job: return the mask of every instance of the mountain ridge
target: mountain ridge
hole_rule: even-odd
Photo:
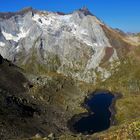
[[[7,19],[1,20],[0,23],[0,46],[1,44],[0,52],[3,57],[8,59],[20,66],[22,66],[26,69],[28,66],[28,62],[32,62],[32,56],[34,56],[37,62],[32,63],[42,63],[48,71],[54,71],[83,81],[90,82],[96,82],[97,77],[97,73],[103,73],[100,79],[104,80],[108,78],[111,74],[111,68],[109,71],[105,68],[100,67],[100,63],[103,62],[104,57],[110,66],[111,66],[112,61],[116,61],[124,55],[118,55],[122,50],[120,41],[126,46],[126,47],[130,45],[121,38],[118,32],[115,33],[116,39],[112,39],[112,41],[108,38],[107,34],[114,34],[115,31],[112,30],[98,19],[86,8],[82,8],[69,14],[64,15],[53,12],[41,11],[33,10],[32,8],[28,8],[16,13]],[[8,27],[8,26],[11,26],[10,31]],[[112,43],[115,41],[116,45]]]

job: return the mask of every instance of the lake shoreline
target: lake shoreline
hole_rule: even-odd
[[[74,115],[67,123],[67,125],[70,131],[75,134],[79,134],[78,133],[73,127],[73,125],[77,122],[83,117],[88,117],[90,115],[94,114],[88,105],[86,105],[86,101],[87,102],[96,95],[103,93],[106,94],[110,94],[114,96],[112,99],[111,105],[109,106],[109,110],[111,114],[110,121],[110,127],[108,129],[112,126],[117,124],[117,120],[115,119],[115,115],[117,111],[115,105],[117,100],[121,98],[122,98],[122,94],[108,91],[109,90],[95,90],[95,91],[86,96],[82,104],[81,103],[82,108],[84,108],[88,111],[86,112]],[[89,134],[85,134],[81,133],[84,135],[91,135],[88,133]],[[100,132],[95,132],[98,133]],[[93,134],[92,132],[91,134]]]

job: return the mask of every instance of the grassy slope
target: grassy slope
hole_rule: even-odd
[[[118,68],[118,71],[113,74],[109,79],[104,82],[98,82],[96,86],[84,83],[85,82],[78,82],[78,86],[81,90],[82,91],[86,93],[93,91],[97,89],[107,89],[113,92],[114,93],[120,93],[124,96],[123,97],[117,101],[116,106],[117,113],[116,115],[117,125],[112,127],[108,130],[104,132],[99,133],[92,136],[84,137],[86,136],[77,135],[76,137],[68,134],[61,135],[58,139],[63,140],[74,140],[89,139],[93,140],[98,138],[100,140],[106,140],[104,139],[111,140],[129,140],[127,139],[135,140],[139,140],[140,136],[140,117],[139,119],[140,113],[140,107],[139,103],[140,99],[140,64],[139,60],[140,48],[138,47],[126,57],[121,59],[121,64]],[[36,140],[40,140],[42,139],[38,139]],[[55,75],[52,76],[56,77]],[[35,139],[37,138],[32,138]]]

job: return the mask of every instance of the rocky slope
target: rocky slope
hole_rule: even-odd
[[[79,104],[84,100],[85,94],[89,89],[85,87],[84,89],[80,88],[83,87],[79,82],[74,80],[69,77],[65,77],[65,76],[52,73],[53,74],[47,75],[36,75],[25,73],[24,70],[16,66],[9,61],[4,59],[0,55],[0,76],[1,74],[0,83],[0,136],[1,140],[19,140],[32,137],[38,135],[43,137],[47,136],[51,133],[55,134],[57,137],[64,133],[71,134],[70,130],[68,129],[67,124],[68,120],[74,115],[79,112],[86,111]]]
[[[54,71],[83,81],[90,82],[96,82],[97,78],[104,80],[111,76],[112,73],[113,61],[118,61],[115,65],[119,63],[119,59],[129,50],[130,45],[122,39],[121,35],[116,31],[108,27],[102,22],[89,12],[87,8],[80,9],[69,14],[55,13],[44,11],[39,11],[28,8],[16,13],[0,13],[0,54],[4,57],[25,69],[30,72],[50,71]],[[107,64],[107,67],[102,66]],[[112,36],[112,38],[109,37]]]

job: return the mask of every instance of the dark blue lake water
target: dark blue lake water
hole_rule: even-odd
[[[97,93],[99,94],[95,94],[85,101],[85,106],[88,108],[89,112],[88,114],[82,114],[79,120],[73,123],[72,128],[76,133],[91,134],[105,130],[109,128],[111,123],[111,113],[109,109],[110,105],[111,106],[114,95],[113,95],[109,93]]]

